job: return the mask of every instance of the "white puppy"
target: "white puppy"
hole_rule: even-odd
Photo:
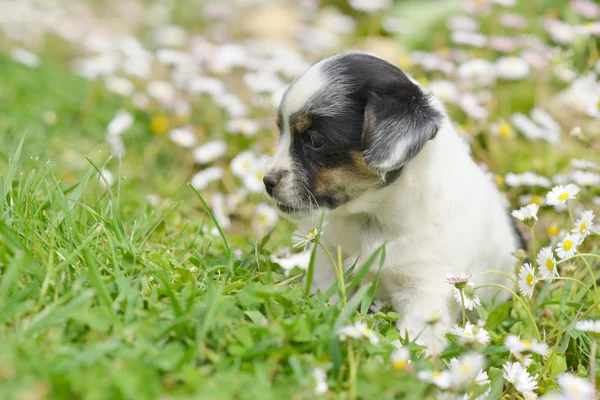
[[[429,316],[437,312],[442,320],[433,328],[427,328],[418,338],[433,353],[441,351],[446,343],[444,336],[456,319],[460,307],[453,295],[453,286],[444,282],[445,272],[474,274],[491,269],[512,273],[516,261],[512,253],[522,244],[496,188],[471,159],[462,140],[458,137],[440,102],[398,68],[379,58],[363,53],[352,52],[330,57],[314,65],[287,89],[277,115],[281,136],[276,154],[269,162],[264,180],[267,191],[284,215],[303,224],[307,231],[317,226],[322,209],[326,209],[326,225],[321,242],[333,253],[341,245],[346,269],[358,259],[364,260],[387,241],[387,255],[378,286],[377,298],[389,302],[402,317],[397,326],[413,338],[422,331]],[[335,282],[335,274],[326,256],[319,251],[315,271],[314,289],[325,291]],[[507,284],[501,275],[487,274],[477,278],[477,285],[493,282]],[[488,304],[498,291],[486,288],[476,292]],[[365,282],[373,278],[375,271],[371,271]]]

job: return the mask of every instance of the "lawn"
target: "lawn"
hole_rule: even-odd
[[[129,1],[90,2],[13,0],[0,3],[0,393],[0,399],[293,399],[332,398],[466,399],[597,398],[596,340],[600,339],[600,223],[600,110],[599,61],[600,7],[592,1],[384,1],[380,0],[276,1]],[[307,251],[292,246],[294,224],[280,219],[262,192],[261,169],[277,143],[276,105],[286,85],[317,59],[349,48],[369,50],[400,66],[443,100],[473,156],[507,198],[508,212],[528,206],[513,218],[529,245],[516,254],[512,300],[495,308],[478,303],[448,336],[447,350],[435,358],[394,327],[400,315],[373,300],[375,285],[353,290],[368,268],[376,271],[385,260],[385,248],[365,256],[327,293],[307,295],[307,271],[297,262],[318,250],[318,234]],[[477,276],[463,290],[468,300],[476,303]],[[425,329],[436,320],[423,316]],[[342,301],[328,301],[336,293]]]

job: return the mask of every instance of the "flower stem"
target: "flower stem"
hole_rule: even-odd
[[[329,258],[337,278],[340,286],[340,294],[343,306],[345,307],[346,305],[345,286],[343,280],[344,282],[343,271],[340,275],[337,264],[333,257],[327,248],[320,243],[319,244],[319,245],[323,250]]]
[[[480,288],[489,287],[497,287],[507,291],[512,294],[514,298],[518,299],[518,300],[524,308],[535,330],[538,341],[542,341],[542,339],[534,318],[523,300],[520,296],[510,289],[504,286],[499,284],[490,283],[474,287],[474,291]]]
[[[597,293],[598,287],[597,289],[596,279],[593,271],[587,260],[586,261],[585,257],[581,257],[584,262],[592,280],[593,285],[594,289],[594,293]]]
[[[356,386],[356,378],[357,374],[356,363],[355,357],[352,345],[352,341],[348,341],[348,360],[350,372],[349,370],[350,377],[349,378],[350,389],[349,398],[352,399],[357,399]]]
[[[594,337],[592,340],[592,344],[590,353],[590,375],[591,383],[594,389],[593,393],[596,393],[596,357],[597,345],[597,341]]]
[[[475,278],[486,274],[495,273],[503,275],[510,279],[516,286],[517,284],[517,283],[516,279],[509,274],[505,272],[498,270],[488,270],[475,275]]]
[[[570,204],[567,201],[567,208],[571,224],[572,225],[574,226],[575,224],[573,215]]]
[[[345,307],[347,302],[346,295],[345,284],[344,280],[342,255],[341,250],[341,246],[338,246],[337,250],[338,260],[337,268],[338,272],[338,277],[340,280],[340,288],[342,299],[342,303]]]
[[[557,264],[557,265],[571,260],[575,258],[582,257],[589,257],[600,258],[600,254],[590,253],[579,253],[575,255],[574,256],[563,259],[555,263]]]
[[[462,324],[464,328],[466,325],[466,313],[464,296],[463,292],[463,288],[460,288],[459,290],[461,299],[462,317]]]
[[[535,226],[536,225],[532,225],[530,228],[531,234],[531,263],[535,269],[536,267],[537,269],[537,264],[536,255],[537,251],[536,247]]]
[[[562,280],[573,281],[578,283],[584,287],[590,294],[594,300],[595,301],[597,300],[594,292],[583,282],[582,281],[575,278],[567,277],[549,277],[547,278],[541,277],[536,279],[542,281],[549,280],[547,281],[558,280]]]

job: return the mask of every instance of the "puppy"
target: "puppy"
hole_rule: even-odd
[[[328,58],[314,65],[289,86],[283,97],[278,113],[278,124],[281,134],[276,153],[268,163],[264,179],[265,189],[285,217],[301,222],[306,231],[318,226],[322,210],[326,209],[322,243],[332,254],[341,246],[346,269],[358,259],[366,259],[386,241],[387,256],[378,283],[377,298],[389,303],[402,317],[397,326],[401,332],[427,346],[431,353],[439,353],[446,344],[445,334],[456,321],[460,308],[453,294],[453,286],[443,281],[446,273],[476,274],[486,270],[498,270],[514,274],[514,253],[520,245],[520,240],[495,186],[470,158],[465,143],[459,138],[439,101],[395,66],[379,58],[365,53],[350,52]],[[336,281],[336,275],[326,255],[318,251],[313,289],[325,291]],[[507,284],[502,275],[487,274],[476,278],[477,285],[493,282]],[[491,287],[476,291],[480,298],[488,304],[499,291]],[[440,318],[436,325],[427,325],[426,320],[436,313]],[[373,279],[377,267],[373,266],[365,281]]]

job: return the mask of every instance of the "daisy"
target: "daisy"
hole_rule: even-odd
[[[475,293],[474,289],[475,285],[474,282],[468,282],[463,290],[464,306],[468,310],[472,310],[481,304],[479,297]],[[459,289],[455,288],[453,290],[454,297],[459,304],[462,304],[461,294]]]
[[[505,137],[510,137],[514,135],[514,129],[511,125],[504,121],[499,121],[501,122],[490,124],[490,132],[496,136]]]
[[[223,176],[223,169],[219,167],[214,166],[205,169],[199,172],[193,176],[191,180],[191,184],[194,188],[198,190],[202,190],[206,188],[211,183],[220,180]]]
[[[594,213],[590,210],[586,210],[581,213],[580,218],[576,221],[575,226],[572,231],[573,234],[580,235],[584,238],[591,233],[591,229],[593,225]]]
[[[231,161],[230,165],[230,169],[233,174],[238,177],[242,178],[250,172],[256,162],[256,158],[255,154],[250,151],[244,151],[235,156]]]
[[[537,256],[537,262],[540,274],[544,277],[547,278],[555,277],[559,276],[556,264],[556,261],[553,255],[552,247],[548,246],[540,250]]]
[[[515,335],[509,335],[505,340],[505,345],[510,351],[513,354],[518,358],[522,358],[522,354],[526,352],[535,353],[544,356],[547,354],[548,349],[548,345],[544,343],[539,343],[534,340],[526,340],[520,339]]]
[[[554,205],[565,204],[569,200],[574,199],[580,190],[578,186],[574,184],[570,184],[563,186],[557,186],[553,188],[546,196],[548,205]]]
[[[174,143],[183,148],[191,148],[195,146],[197,141],[195,134],[194,136],[193,128],[189,127],[180,128],[174,129],[169,132],[169,137]]]
[[[513,210],[511,214],[513,217],[523,222],[528,226],[533,226],[538,219],[537,215],[539,208],[539,204],[532,203],[517,210]]]
[[[129,96],[133,94],[135,88],[133,83],[127,79],[120,77],[110,76],[105,79],[105,85],[108,90],[113,93],[123,96]]]
[[[226,143],[221,140],[214,140],[208,142],[201,146],[194,149],[193,154],[194,159],[197,164],[206,164],[214,161],[222,157],[226,153],[227,147]]]
[[[14,60],[18,62],[31,68],[35,68],[40,65],[40,60],[38,56],[34,53],[25,49],[21,48],[17,48],[12,51],[11,55]]]
[[[303,247],[305,251],[307,247],[310,243],[315,241],[317,237],[321,232],[318,228],[314,228],[305,234],[299,231],[294,232],[292,239],[293,247],[296,248]]]
[[[410,363],[410,351],[404,347],[400,347],[392,352],[391,357],[392,366],[396,370],[406,370]]]
[[[476,379],[484,366],[483,357],[476,353],[468,353],[460,357],[460,359],[454,358],[450,360],[449,371],[451,375],[452,386],[457,387],[461,386]]]
[[[359,339],[364,338],[369,340],[371,344],[375,345],[379,343],[379,339],[377,335],[368,327],[366,323],[358,321],[351,325],[341,328],[338,332],[339,339],[342,341],[345,341],[349,338],[355,339]]]
[[[149,96],[161,102],[169,102],[174,99],[176,94],[173,86],[170,82],[166,81],[150,81],[146,87],[146,91]]]
[[[123,110],[119,110],[116,115],[109,123],[107,127],[107,133],[110,135],[120,135],[129,129],[133,125],[134,121],[134,116],[127,112]]]
[[[588,380],[578,377],[574,376],[570,373],[567,372],[560,375],[557,379],[558,383],[560,387],[563,391],[563,395],[566,395],[565,398],[580,399],[587,399],[591,400],[591,399],[595,398],[595,390],[592,384]]]
[[[356,10],[359,11],[372,14],[382,10],[390,9],[393,5],[392,0],[349,0],[348,2],[351,7]]]
[[[321,395],[325,394],[328,390],[329,388],[327,382],[327,375],[325,371],[321,368],[315,368],[313,371],[314,379],[316,384],[314,390],[316,395]]]
[[[516,390],[522,393],[525,398],[537,398],[537,394],[533,392],[537,387],[536,376],[532,377],[524,368],[520,363],[516,362],[514,363],[508,362],[503,365],[503,375],[504,379],[512,384]]]
[[[600,186],[600,174],[594,172],[588,171],[581,171],[577,170],[570,173],[570,178],[571,176],[572,181],[581,186]]]
[[[490,340],[490,336],[486,330],[473,324],[467,320],[465,327],[462,328],[457,325],[449,332],[452,334],[458,336],[461,344],[480,344],[484,345],[488,344]]]
[[[495,64],[496,70],[496,74],[500,79],[513,80],[517,80],[522,79],[528,76],[530,72],[529,66],[527,62],[521,58],[512,56],[508,56],[506,57],[502,57],[497,60]]]
[[[573,158],[575,159],[571,159],[571,164],[574,168],[581,169],[590,169],[595,170],[599,169],[599,165],[595,162],[583,159],[579,159]]]
[[[420,379],[427,382],[433,383],[440,388],[445,389],[449,388],[451,385],[451,376],[449,371],[420,371],[417,376]]]
[[[559,257],[559,258],[563,259],[571,257],[577,252],[577,247],[581,244],[582,240],[581,236],[577,234],[567,234],[562,241],[558,243],[556,251]]]
[[[559,124],[546,112],[539,108],[534,108],[531,112],[531,119],[527,116],[521,113],[514,113],[511,118],[511,121],[517,130],[523,133],[528,139],[535,140],[542,139],[554,144],[558,143],[560,139],[561,129]]]
[[[535,284],[537,283],[537,279],[535,276],[535,271],[533,267],[529,263],[525,263],[521,268],[519,274],[519,279],[518,283],[521,293],[526,296],[530,298],[533,296]]]
[[[446,277],[445,282],[453,285],[457,288],[463,288],[470,280],[472,276],[473,275],[469,274],[466,275],[462,273],[454,274],[447,274],[449,273],[445,274]]]
[[[248,119],[234,119],[227,122],[226,127],[227,131],[231,133],[236,134],[241,133],[243,136],[248,137],[255,136],[260,129],[260,125],[257,121]]]
[[[600,320],[581,320],[583,321],[578,321],[575,325],[575,329],[585,332],[593,333],[596,334],[600,334]]]
[[[304,251],[304,252],[292,254],[286,257],[278,257],[275,255],[271,255],[269,258],[271,262],[278,264],[284,271],[284,276],[288,278],[290,271],[297,267],[301,269],[306,270],[308,266],[310,261],[311,251]]]
[[[276,210],[272,207],[266,204],[262,203],[257,205],[253,219],[252,224],[258,236],[262,236],[270,229],[275,225],[279,218]]]

